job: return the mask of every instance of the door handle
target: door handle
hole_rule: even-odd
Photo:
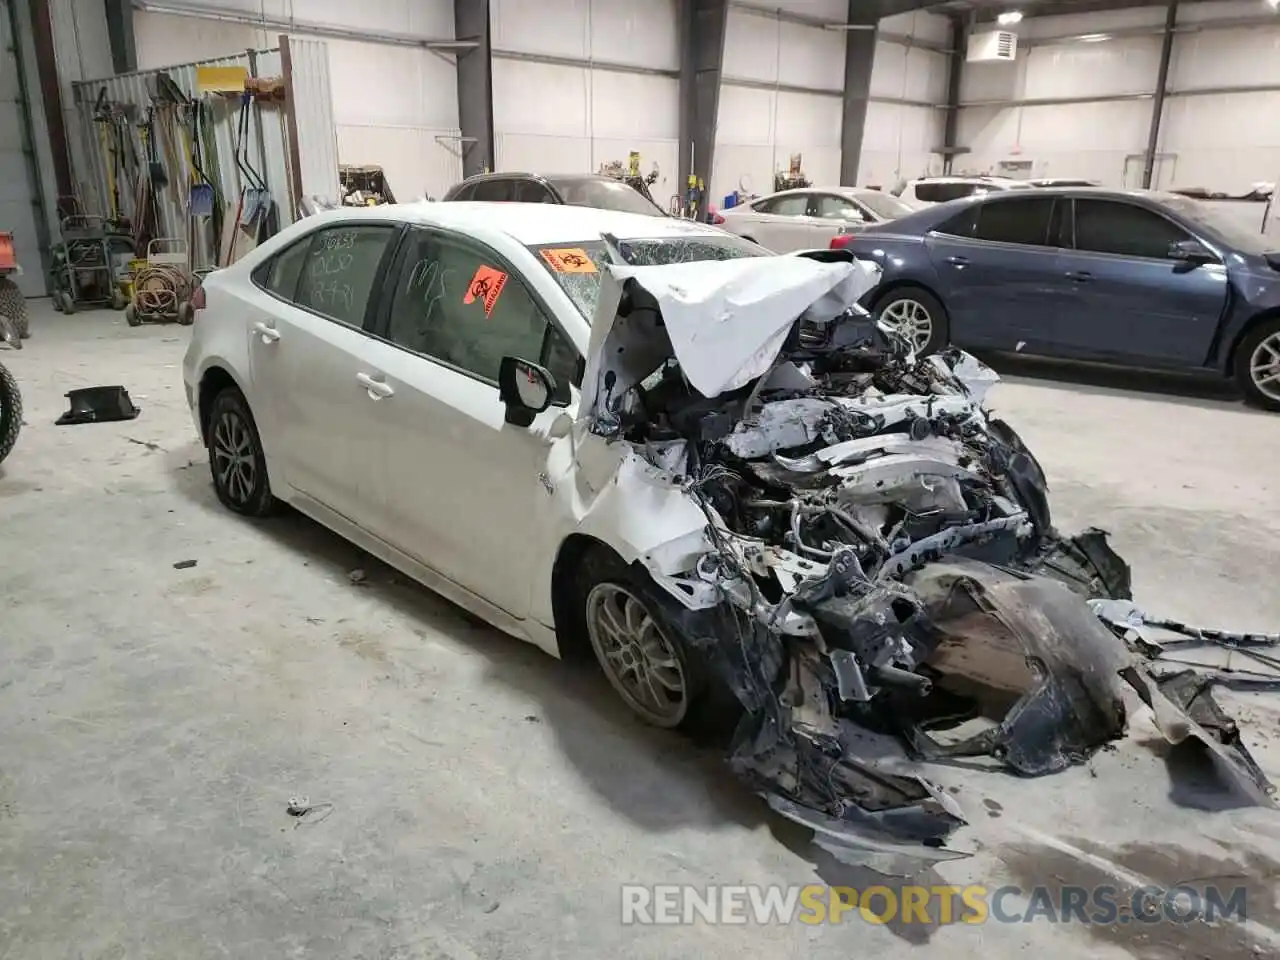
[[[962,267],[969,264],[969,259],[966,257],[958,255],[945,257],[945,262],[955,266]]]
[[[1088,282],[1093,279],[1093,275],[1087,271],[1068,271],[1065,276],[1072,281],[1081,283]]]
[[[365,388],[371,399],[376,400],[391,397],[394,393],[394,389],[384,381],[376,379],[372,376],[364,373],[358,373],[356,378],[360,385]]]
[[[254,331],[261,335],[263,343],[270,343],[278,341],[281,336],[277,330],[263,321],[259,321],[254,324]]]

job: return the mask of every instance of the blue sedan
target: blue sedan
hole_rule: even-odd
[[[923,354],[952,343],[960,346],[1152,367],[1213,371],[1235,377],[1250,403],[1280,412],[1280,241],[1245,229],[1199,201],[1171,194],[1076,187],[991,193],[944,203],[831,242],[883,267],[882,281],[863,302],[883,320],[908,335]]]

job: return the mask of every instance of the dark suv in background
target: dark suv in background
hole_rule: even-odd
[[[442,201],[473,201],[565,204],[656,216],[668,215],[627,183],[606,176],[589,174],[549,175],[505,172],[475,175],[457,184],[444,195]]]

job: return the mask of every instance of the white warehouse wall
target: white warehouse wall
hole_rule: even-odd
[[[943,141],[944,110],[915,104],[941,105],[945,103],[949,68],[949,55],[938,50],[881,39],[877,42],[870,86],[871,95],[863,135],[858,177],[860,183],[892,188],[905,180],[942,172],[942,157],[933,152]],[[950,40],[950,24],[945,16],[919,11],[882,19],[879,24],[880,32],[944,47]]]
[[[845,33],[781,19],[773,12],[779,9],[824,21],[843,22],[847,16],[848,0],[751,0],[759,11],[731,5],[727,14],[715,151],[709,193],[712,203],[718,206],[726,195],[738,189],[761,194],[772,192],[774,172],[786,169],[791,154],[801,153],[805,175],[816,184],[837,184],[840,176],[842,107],[841,93],[844,81]],[[767,85],[815,88],[832,92],[825,94],[767,89]]]
[[[654,197],[663,207],[678,192],[679,56],[675,0],[650,0],[642,5],[620,0],[563,0],[551,13],[545,4],[531,0],[491,0],[492,89],[497,169],[553,173],[589,172],[612,160],[626,163],[630,150],[639,151],[644,174],[657,162],[660,177],[652,189]],[[532,57],[558,62],[537,62]]]
[[[340,163],[381,165],[398,200],[411,200],[424,194],[437,197],[461,178],[462,169],[455,66],[451,55],[400,44],[321,38],[328,48]],[[299,27],[291,31],[139,10],[134,13],[135,43],[139,69],[149,69],[274,47],[281,31],[304,38],[309,24],[409,37],[450,40],[454,38],[452,0],[369,0],[361,5],[334,0],[221,0],[219,11],[291,21]]]
[[[1015,63],[965,63],[957,141],[972,151],[956,158],[956,172],[1002,173],[1002,163],[1031,161],[1030,176],[1085,176],[1113,186],[1140,186],[1160,58],[1165,11],[1157,6],[1083,15],[1033,18],[1018,25],[1019,49]],[[1280,180],[1280,16],[1268,14],[1265,4],[1250,2],[1184,3],[1179,9],[1152,185],[1156,187],[1199,186],[1230,193],[1245,192],[1254,182]],[[1240,17],[1258,22],[1232,29],[1202,27]],[[1030,104],[1026,101],[1097,97],[1091,102]],[[1254,92],[1240,92],[1241,87],[1271,87]]]

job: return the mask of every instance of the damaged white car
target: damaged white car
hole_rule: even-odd
[[[1015,432],[981,405],[995,373],[958,350],[917,361],[906,344],[854,304],[877,281],[877,267],[831,253],[778,257],[708,226],[579,208],[513,204],[428,204],[317,214],[207,280],[183,374],[220,500],[242,514],[264,514],[282,499],[497,626],[561,656],[593,653],[616,692],[637,715],[656,726],[732,725],[731,767],[781,813],[811,826],[827,846],[937,852],[963,819],[953,800],[926,778],[930,760],[977,756],[1026,776],[1056,772],[1125,734],[1127,710],[1143,702],[1170,740],[1200,739],[1234,780],[1264,803],[1272,790],[1208,690],[1215,678],[1194,670],[1163,674],[1130,596],[1129,571],[1098,529],[1064,537],[1052,527],[1044,473]]]

